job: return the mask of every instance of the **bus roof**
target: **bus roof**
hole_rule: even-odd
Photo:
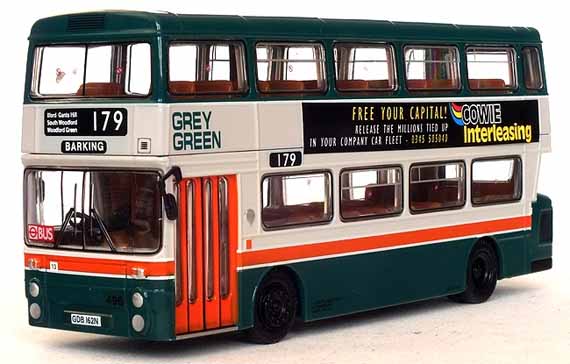
[[[91,40],[104,40],[123,39],[130,36],[146,36],[159,35],[201,37],[206,36],[267,39],[275,38],[292,39],[358,39],[406,41],[417,41],[503,43],[540,43],[540,36],[536,29],[525,27],[506,27],[400,22],[369,20],[355,20],[281,17],[252,17],[213,15],[186,15],[169,13],[130,11],[99,11],[64,15],[45,18],[37,21],[32,28],[30,40],[37,42],[69,42]]]

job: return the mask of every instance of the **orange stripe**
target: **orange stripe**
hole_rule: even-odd
[[[503,231],[526,228],[531,228],[531,216],[518,217],[434,228],[375,236],[326,242],[306,244],[304,245],[243,252],[239,254],[239,261],[242,267],[278,262],[311,258],[379,249],[403,246],[433,241],[444,240],[469,236],[487,234]]]
[[[34,254],[26,253],[24,256],[24,264],[27,266],[30,259],[35,259],[37,263],[37,268],[44,269],[49,269],[50,262],[57,262],[58,270],[78,272],[104,274],[121,275],[130,275],[134,274],[133,268],[143,268],[145,276],[169,276],[174,275],[175,266],[173,261],[167,262],[150,262],[93,258],[75,257],[40,254]]]

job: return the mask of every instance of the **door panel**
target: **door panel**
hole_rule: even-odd
[[[181,267],[177,271],[180,298],[176,310],[177,334],[206,330],[235,325],[237,321],[237,279],[236,262],[238,227],[237,207],[238,208],[236,176],[215,176],[209,177],[184,179],[179,183],[180,189],[179,195],[180,207],[178,261]]]
[[[238,319],[237,300],[237,258],[238,226],[238,210],[237,181],[236,176],[225,176],[220,178],[219,186],[220,206],[227,205],[227,208],[222,208],[222,212],[220,215],[220,231],[221,235],[220,240],[221,255],[220,260],[222,262],[220,276],[220,294],[221,300],[220,307],[221,311],[220,314],[221,326],[231,326],[236,324]]]
[[[189,274],[187,287],[189,294],[187,307],[188,313],[188,321],[189,331],[199,331],[204,329],[204,321],[203,302],[204,290],[203,271],[204,267],[203,260],[203,216],[201,207],[203,203],[202,182],[200,178],[196,178],[185,181],[185,186],[187,201],[185,212],[185,219],[192,222],[186,228],[185,234],[186,246],[188,253],[187,265]]]
[[[177,192],[179,205],[178,224],[176,243],[176,282],[175,293],[176,297],[175,320],[175,330],[176,334],[182,334],[189,331],[188,322],[188,311],[186,302],[188,302],[188,265],[183,263],[188,260],[187,240],[183,236],[184,232],[187,231],[187,223],[186,214],[182,212],[186,209],[187,201],[187,195],[185,191],[187,181],[181,181],[178,186]]]
[[[204,269],[206,290],[205,295],[206,330],[220,327],[219,277],[219,227],[218,218],[219,214],[218,207],[218,177],[208,177],[203,179],[203,232],[205,258],[204,261],[205,265]]]

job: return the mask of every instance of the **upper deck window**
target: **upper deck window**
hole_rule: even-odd
[[[458,59],[458,53],[457,48],[453,47],[421,46],[411,46],[405,48],[406,87],[410,90],[456,90],[460,88],[460,83]]]
[[[473,47],[467,49],[467,59],[469,86],[472,90],[504,90],[516,88],[515,75],[515,69],[514,50],[510,48],[482,47]]]
[[[247,90],[245,71],[244,46],[238,42],[199,41],[201,42],[177,42],[172,44],[169,49],[169,92],[176,95],[232,94],[241,93]]]
[[[257,62],[257,81],[258,89],[263,93],[293,93],[322,92],[326,90],[324,49],[321,44],[311,43],[259,43],[256,48]]]
[[[387,91],[395,89],[395,83],[394,64],[392,48],[390,46],[381,44],[361,44],[339,43],[335,45],[334,51],[336,74],[336,88],[340,91]]]
[[[146,43],[126,44],[86,45],[52,46],[37,47],[35,52],[34,73],[31,92],[33,97],[107,97],[146,96],[150,93],[151,74],[150,45]]]
[[[525,87],[531,90],[538,90],[543,88],[542,72],[541,67],[540,56],[538,48],[534,47],[527,47],[522,50],[523,67],[524,71]]]

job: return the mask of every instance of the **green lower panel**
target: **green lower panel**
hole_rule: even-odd
[[[144,339],[153,340],[174,340],[174,280],[143,280],[86,276],[45,272],[29,270],[26,273],[26,287],[31,280],[37,282],[40,287],[40,295],[35,299],[26,292],[29,304],[38,303],[42,309],[41,317],[37,320],[29,318],[30,325],[59,329]],[[71,323],[71,314],[86,315],[101,317],[100,326],[90,326]],[[139,333],[133,330],[131,324],[131,319],[136,314],[141,315],[145,322],[143,331]],[[131,302],[131,298],[134,291],[143,294],[144,302],[143,307],[136,309]]]
[[[465,279],[465,263],[472,241],[467,239],[445,243],[391,250],[297,263],[286,265],[296,274],[301,293],[301,314],[304,320],[309,321],[351,313],[438,296],[459,292],[463,290]],[[252,323],[252,300],[248,300],[249,305],[244,302],[245,297],[253,297],[253,289],[270,268],[259,268],[240,272],[240,294],[243,304],[240,303],[240,327],[249,327]]]
[[[462,292],[465,288],[467,263],[470,252],[477,239],[470,238],[451,241],[397,249],[289,264],[285,266],[294,275],[301,298],[301,317],[307,321],[347,314]],[[552,241],[539,236],[540,226],[545,224],[540,217],[547,211],[551,211],[550,200],[544,196],[539,195],[538,201],[533,204],[533,214],[532,229],[528,230],[494,235],[487,237],[494,241],[500,263],[499,279],[531,273],[533,264],[539,262],[546,267],[552,252]],[[253,304],[255,288],[272,267],[242,270],[239,275],[240,297],[240,318],[239,327],[243,329],[253,326]]]

